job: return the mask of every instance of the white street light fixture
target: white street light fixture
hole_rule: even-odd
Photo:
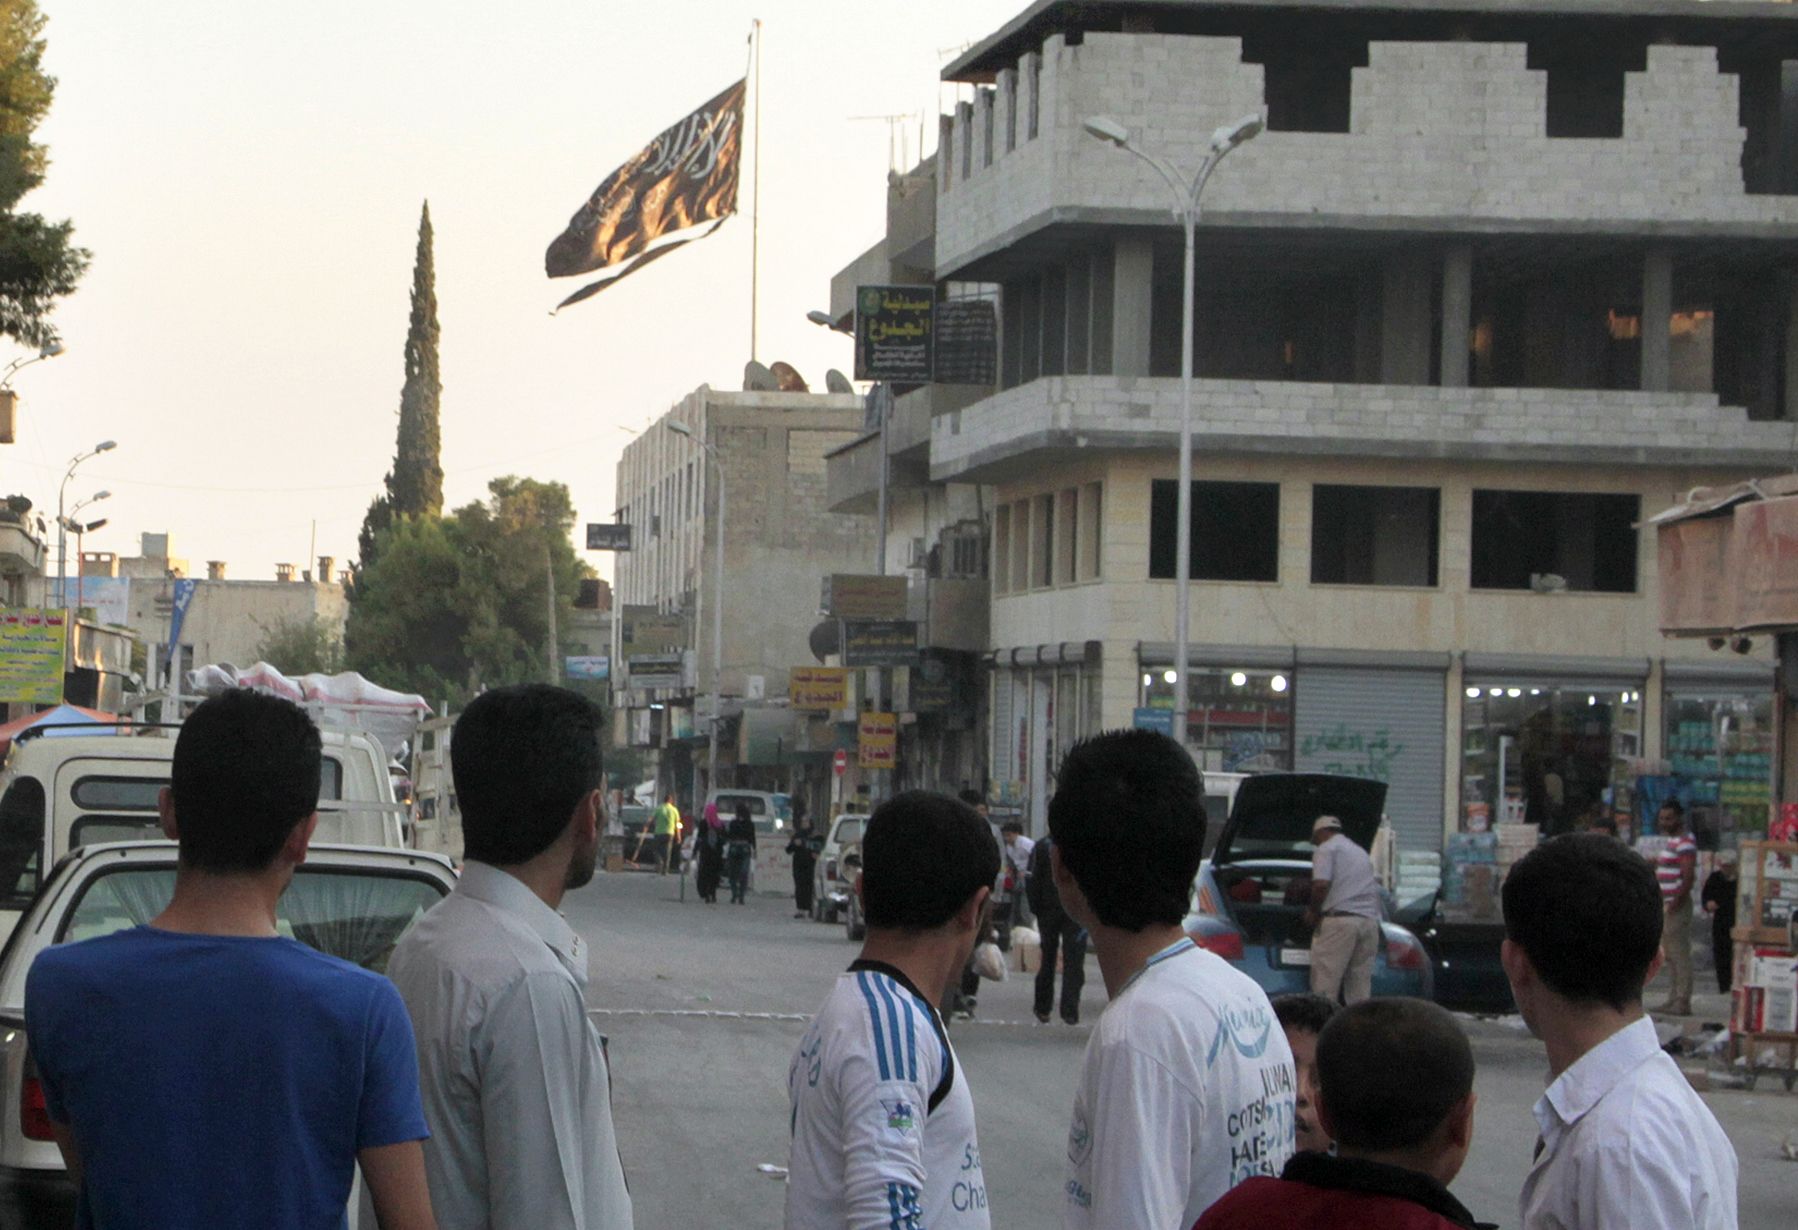
[[[1181,373],[1182,399],[1176,525],[1175,687],[1172,737],[1186,747],[1190,689],[1191,492],[1192,476],[1192,393],[1195,261],[1195,232],[1201,212],[1200,199],[1208,180],[1225,155],[1261,132],[1265,123],[1257,113],[1215,130],[1205,159],[1190,180],[1183,178],[1167,160],[1132,145],[1130,130],[1113,118],[1101,115],[1084,120],[1085,132],[1145,161],[1165,180],[1174,197],[1174,214],[1184,228],[1184,256]],[[1272,682],[1274,692],[1285,692],[1286,677],[1276,675]]]
[[[724,576],[726,511],[726,487],[721,459],[715,446],[697,434],[689,424],[669,418],[665,423],[671,432],[698,445],[712,464],[718,490],[714,574],[714,604],[712,614],[711,713],[708,754],[708,790],[718,789],[717,764],[721,710],[721,669],[722,661]]]
[[[65,508],[66,488],[80,464],[93,457],[117,448],[117,442],[109,439],[100,442],[87,452],[79,454],[71,460],[59,486],[57,512],[58,538],[58,552],[56,606],[63,606],[66,601],[66,559],[67,531],[64,523],[68,514]],[[109,497],[111,493],[107,491],[90,498],[86,503]]]
[[[12,376],[23,367],[61,355],[67,349],[60,340],[52,340],[43,344],[35,356],[18,358],[12,361],[4,369],[0,369],[0,389],[9,388]]]

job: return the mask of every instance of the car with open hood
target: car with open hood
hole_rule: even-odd
[[[1193,885],[1191,909],[1183,925],[1196,942],[1249,974],[1270,995],[1309,990],[1311,935],[1304,918],[1311,880],[1311,826],[1321,814],[1340,818],[1346,838],[1370,850],[1383,818],[1386,784],[1349,776],[1313,773],[1268,773],[1242,780],[1210,857],[1203,862]],[[1373,979],[1374,995],[1432,997],[1433,971],[1422,942],[1408,928],[1383,920]]]

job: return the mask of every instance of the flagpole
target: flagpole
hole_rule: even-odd
[[[757,359],[757,333],[759,306],[759,206],[760,96],[762,81],[760,69],[762,36],[760,19],[756,18],[752,20],[754,87],[753,133],[754,151],[752,170],[752,256],[751,283],[750,361]]]

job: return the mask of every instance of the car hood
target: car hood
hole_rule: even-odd
[[[1311,826],[1320,815],[1335,815],[1341,819],[1344,833],[1360,847],[1370,850],[1383,815],[1387,786],[1382,782],[1342,775],[1313,773],[1271,773],[1252,776],[1240,784],[1233,806],[1212,855],[1213,863],[1222,864],[1241,858],[1291,858],[1309,860]]]

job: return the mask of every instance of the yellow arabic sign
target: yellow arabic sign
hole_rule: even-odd
[[[62,700],[69,622],[65,610],[24,608],[0,611],[0,701],[37,704],[56,704]]]
[[[861,768],[874,769],[891,769],[897,766],[897,715],[892,713],[865,712],[860,715],[858,730],[858,763]]]
[[[792,709],[810,711],[831,711],[847,707],[847,670],[839,667],[793,667],[789,673],[789,699]]]

